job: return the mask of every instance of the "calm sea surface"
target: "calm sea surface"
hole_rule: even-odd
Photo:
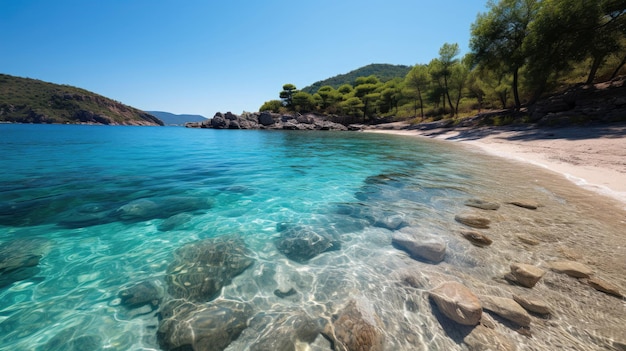
[[[161,127],[132,127],[41,125],[0,125],[0,350],[159,350],[157,304],[130,308],[120,302],[120,291],[145,280],[162,281],[177,247],[204,239],[237,234],[250,250],[254,263],[222,289],[217,299],[249,302],[253,315],[302,311],[312,318],[329,320],[353,298],[369,306],[379,320],[387,350],[464,350],[468,331],[448,326],[429,301],[427,291],[440,281],[458,280],[480,295],[509,296],[531,290],[510,285],[502,278],[514,261],[545,267],[553,260],[574,260],[589,265],[599,277],[626,288],[626,250],[623,209],[615,203],[578,189],[562,178],[448,144],[387,135],[337,132],[225,131]],[[595,290],[573,278],[549,271],[532,292],[543,297],[554,311],[552,318],[533,316],[530,338],[495,317],[495,333],[524,350],[619,350],[626,341],[626,308],[623,300]],[[340,249],[325,252],[305,261],[293,261],[277,249],[276,240],[286,227],[325,232],[342,243]],[[390,243],[393,232],[409,228],[441,238],[447,243],[446,261],[438,264],[416,261]],[[456,214],[473,212],[492,220],[491,228],[483,231],[495,241],[489,248],[476,248],[458,234],[463,226],[453,220]],[[227,350],[243,350],[258,342],[259,327],[245,329]],[[499,211],[484,211],[463,205],[472,197],[501,203]],[[330,344],[321,336],[311,343],[298,342],[299,349],[325,350]],[[506,204],[519,199],[538,202],[543,206],[534,211]],[[423,282],[422,287],[404,283],[410,275]]]

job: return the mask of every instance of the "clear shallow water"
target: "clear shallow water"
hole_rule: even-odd
[[[250,302],[257,313],[284,313],[294,308],[327,320],[352,298],[367,300],[384,323],[387,350],[463,349],[462,332],[441,327],[425,292],[438,281],[458,279],[480,294],[506,295],[522,288],[507,285],[501,278],[512,261],[542,265],[556,259],[574,259],[590,265],[604,278],[625,287],[624,213],[617,205],[586,193],[560,178],[449,145],[407,138],[356,133],[223,131],[170,128],[24,125],[0,125],[0,170],[0,243],[17,242],[43,257],[29,278],[0,287],[0,347],[17,350],[155,350],[157,318],[150,308],[129,309],[119,305],[119,290],[145,279],[163,279],[175,249],[195,240],[239,233],[253,253],[255,263],[223,289],[219,298]],[[534,338],[528,338],[498,323],[497,330],[523,349],[612,349],[614,341],[626,342],[626,309],[623,301],[596,291],[572,279],[549,273],[534,290],[554,304],[555,316],[551,319],[533,319]],[[462,203],[476,197],[503,203],[521,198],[537,201],[545,206],[533,212],[505,205],[500,210],[481,214],[493,220],[492,228],[485,232],[495,240],[489,249],[474,248],[456,233],[462,227],[452,219],[460,212],[474,212]],[[313,227],[337,236],[342,250],[323,253],[305,263],[291,262],[273,244],[283,225]],[[446,260],[436,266],[414,260],[391,245],[391,233],[398,223],[444,238],[448,246]],[[246,329],[228,349],[243,350],[258,337],[253,329]],[[409,274],[427,282],[422,289],[402,283]],[[273,291],[294,288],[298,294],[281,299]],[[531,247],[518,241],[521,234],[541,242]],[[325,348],[324,340],[318,340],[314,347]]]

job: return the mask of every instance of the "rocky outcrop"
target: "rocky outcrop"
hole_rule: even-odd
[[[563,92],[539,101],[528,110],[532,121],[545,125],[566,125],[582,121],[613,122],[626,120],[626,76],[621,76],[610,81],[591,85],[578,85]]]
[[[241,273],[253,263],[251,253],[244,243],[242,239],[236,236],[224,236],[190,243],[177,249],[174,254],[175,258],[166,270],[166,280],[168,284],[168,292],[174,299],[185,299],[195,302],[209,301],[217,295],[223,286],[229,284],[233,278]]]
[[[286,115],[268,112],[244,113],[240,115],[235,115],[230,112],[224,113],[218,112],[212,119],[201,122],[193,122],[185,124],[186,127],[195,128],[234,129],[260,129],[283,130],[332,130],[345,131],[349,129],[341,124],[333,122],[326,117],[313,114],[308,114],[302,115],[298,114],[292,115]]]
[[[445,282],[430,291],[429,296],[435,303],[438,308],[445,316],[458,323],[464,325],[474,326],[480,322],[482,314],[482,306],[480,300],[466,287],[460,283],[451,281]]]

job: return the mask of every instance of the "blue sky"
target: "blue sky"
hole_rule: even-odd
[[[291,83],[302,88],[317,81],[373,63],[405,64],[427,63],[436,56],[443,42],[459,43],[463,54],[467,52],[471,25],[479,12],[486,11],[486,0],[425,1],[421,0],[344,0],[291,1],[281,0],[231,0],[227,1],[173,0],[0,0],[0,73],[8,74],[81,87],[141,109],[205,115],[210,118],[218,111],[256,111],[266,100],[277,99],[283,83]]]

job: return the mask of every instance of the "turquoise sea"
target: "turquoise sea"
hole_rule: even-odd
[[[312,331],[331,323],[352,299],[367,307],[382,338],[385,350],[468,350],[473,330],[447,322],[428,298],[428,291],[441,281],[461,281],[479,295],[508,296],[531,292],[545,299],[554,312],[551,317],[532,315],[531,338],[496,316],[487,338],[502,338],[524,350],[618,350],[626,344],[626,305],[622,299],[602,293],[575,279],[548,270],[549,261],[574,260],[591,266],[596,275],[625,289],[626,279],[625,211],[618,204],[585,191],[554,174],[491,157],[457,145],[406,137],[350,132],[208,130],[167,127],[136,127],[0,124],[0,350],[161,350],[157,334],[163,327],[163,306],[170,297],[176,250],[201,241],[232,237],[244,245],[251,264],[225,281],[215,294],[200,304],[209,306],[216,301],[232,301],[246,305],[243,325],[229,335],[229,341],[215,349],[240,350],[329,350],[332,342]],[[445,261],[435,264],[414,259],[390,242],[395,232],[420,232],[442,239],[447,247]],[[279,243],[288,233],[315,233],[333,245],[306,258],[291,256]],[[495,241],[490,247],[474,247],[458,233],[465,228],[453,218],[468,211],[490,219],[491,227],[482,231]],[[511,285],[503,277],[512,262],[532,263],[549,271],[533,290]],[[158,294],[150,303],[127,305],[122,292],[147,280]],[[463,205],[468,198],[500,203],[499,211],[485,211]],[[542,204],[536,211],[507,204],[522,198]],[[289,322],[291,317],[305,316],[315,327]]]

